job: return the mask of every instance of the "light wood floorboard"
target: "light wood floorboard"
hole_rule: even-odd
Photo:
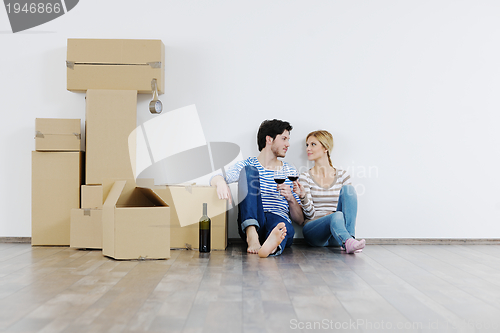
[[[368,245],[361,254],[348,255],[336,248],[314,248],[296,244],[278,257],[262,259],[255,255],[247,255],[242,244],[230,245],[227,250],[203,254],[190,250],[173,250],[169,260],[118,261],[105,257],[97,250],[86,251],[60,247],[34,247],[21,243],[0,243],[0,332],[78,333],[83,332],[179,332],[183,333],[224,332],[238,333],[285,332],[323,332],[332,330],[343,332],[500,332],[500,245]]]

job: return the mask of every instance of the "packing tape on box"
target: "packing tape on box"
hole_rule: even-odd
[[[81,135],[82,134],[73,132],[72,134],[58,134],[61,135],[73,135],[79,140],[81,140]],[[35,138],[45,138],[45,136],[42,132],[38,131],[36,131],[35,136]],[[48,135],[50,135],[49,133]]]
[[[161,68],[163,62],[159,61],[154,62],[138,63],[100,63],[86,62],[82,62],[66,61],[66,67],[70,69],[74,69],[75,65],[80,65],[89,66],[87,65],[96,66],[149,66],[152,68]]]
[[[190,193],[192,193],[192,185],[196,185],[194,184],[189,184],[191,185],[186,185],[185,188],[186,191]]]

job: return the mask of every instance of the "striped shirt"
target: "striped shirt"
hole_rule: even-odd
[[[227,183],[232,183],[238,181],[241,170],[248,165],[256,167],[259,173],[261,195],[264,212],[270,212],[278,215],[282,217],[291,224],[291,221],[289,215],[289,206],[287,201],[277,190],[277,185],[274,179],[274,170],[265,169],[256,157],[250,157],[245,160],[236,163],[227,170],[225,179]],[[283,161],[283,166],[284,170],[294,169],[287,163]],[[293,187],[293,183],[287,178],[284,183],[292,187]],[[298,196],[295,192],[292,192],[293,195],[300,205],[300,200]]]
[[[305,188],[306,194],[305,198],[302,201],[302,207],[306,220],[313,220],[327,215],[332,212],[336,212],[341,188],[345,185],[351,184],[351,178],[347,171],[333,167],[337,170],[336,175],[331,185],[327,188],[322,187],[314,181],[309,172],[309,171],[301,173],[299,180],[300,184]]]

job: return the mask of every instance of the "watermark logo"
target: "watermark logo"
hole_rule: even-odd
[[[471,320],[457,319],[451,322],[447,321],[416,321],[412,322],[408,321],[404,322],[381,321],[373,321],[361,319],[350,319],[347,321],[338,321],[325,318],[319,321],[301,321],[294,319],[290,319],[290,330],[296,330],[307,331],[311,330],[318,331],[322,330],[329,331],[340,331],[344,332],[361,330],[366,331],[387,332],[391,331],[396,332],[410,331],[443,332],[455,331],[462,332],[474,332],[484,330],[497,332],[500,324],[496,321],[486,322],[476,322]]]
[[[192,184],[208,186],[211,178],[216,175],[223,175],[230,166],[242,159],[240,147],[236,143],[226,142],[207,142],[203,130],[199,116],[195,105],[191,105],[164,113],[140,125],[129,135],[128,144],[130,157],[135,179],[154,180],[154,185],[166,185],[181,184],[185,186],[187,193],[171,192],[174,205],[180,204],[191,195],[190,188]],[[197,223],[181,215],[188,212],[177,210],[179,221],[181,226]],[[224,211],[212,211],[214,216],[226,212]],[[244,198],[239,198],[232,203],[239,203]]]
[[[13,33],[23,31],[40,25],[62,16],[72,9],[78,4],[79,0],[33,0],[29,1],[23,0],[4,0],[4,3]]]

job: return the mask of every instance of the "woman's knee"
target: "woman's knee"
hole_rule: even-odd
[[[346,196],[354,198],[357,198],[357,194],[355,189],[354,186],[350,185],[345,185],[341,188],[340,195],[341,196]]]
[[[344,225],[345,224],[345,220],[343,212],[339,211],[330,214],[330,224],[335,227],[336,226]]]

